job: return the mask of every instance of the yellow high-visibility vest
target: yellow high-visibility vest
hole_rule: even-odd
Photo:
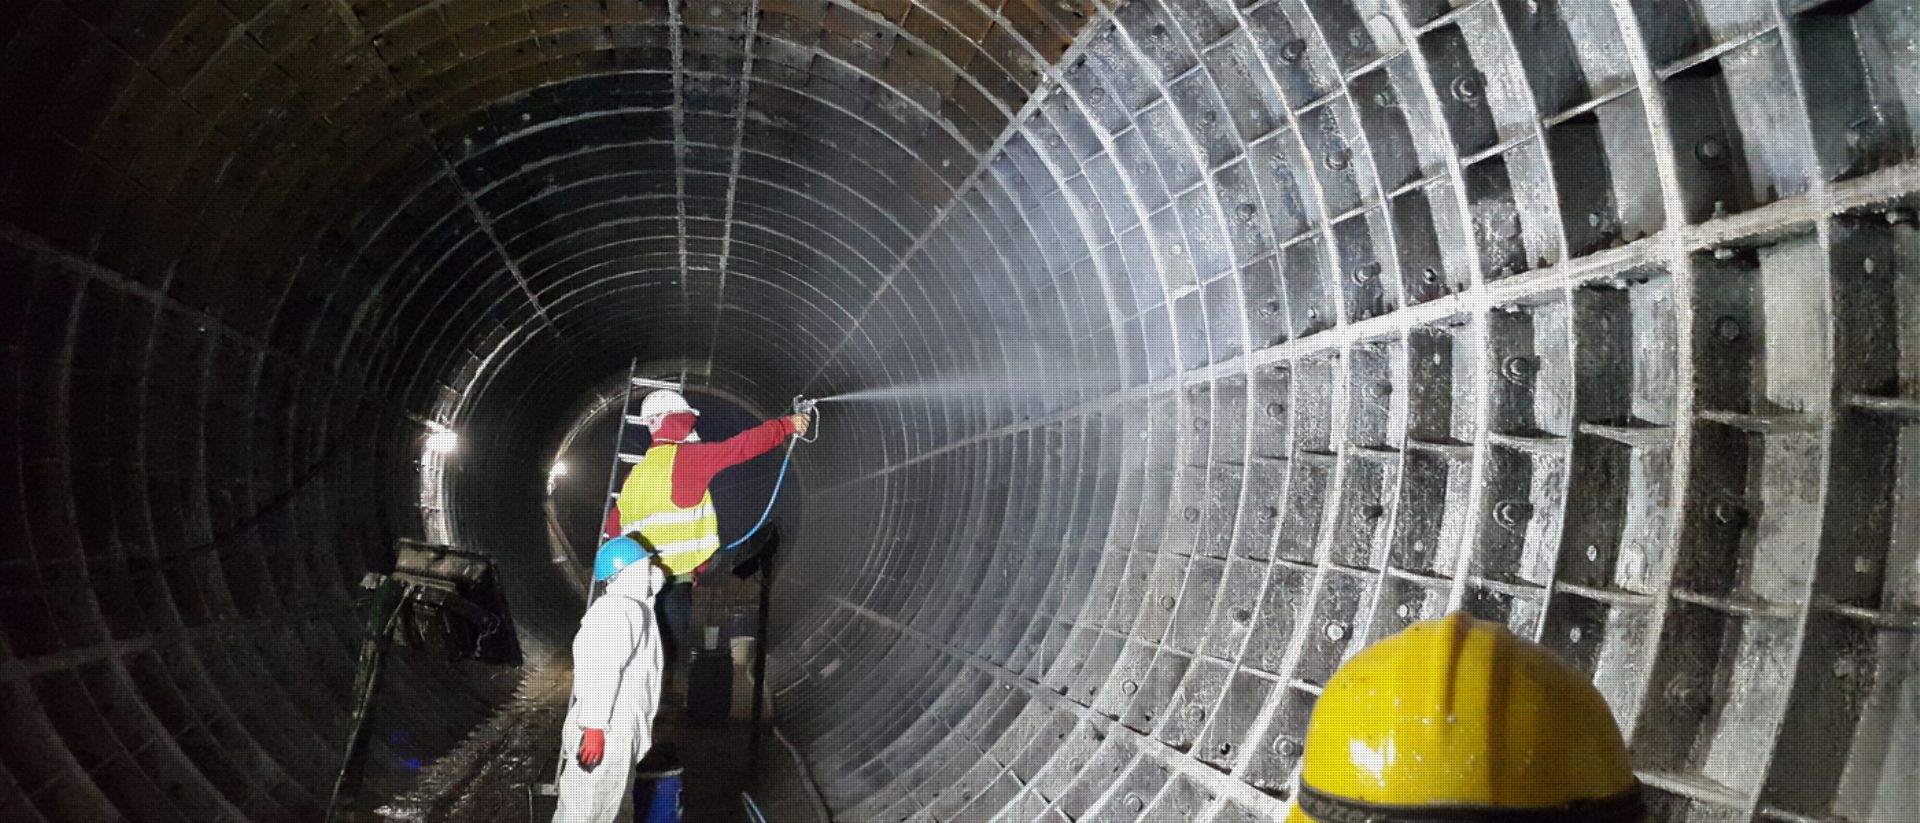
[[[649,449],[627,478],[617,500],[623,535],[638,531],[656,554],[656,561],[668,574],[678,577],[687,575],[711,557],[720,547],[717,514],[709,491],[703,493],[700,503],[692,508],[681,508],[672,501],[671,482],[678,446],[673,444],[656,444]]]

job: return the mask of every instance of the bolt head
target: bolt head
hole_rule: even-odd
[[[1725,162],[1730,157],[1730,148],[1724,140],[1716,136],[1706,136],[1695,142],[1694,153],[1697,160],[1703,164],[1710,165],[1718,165]]]
[[[1470,71],[1455,78],[1450,85],[1451,94],[1459,101],[1468,102],[1479,99],[1485,91],[1484,77],[1477,71]]]

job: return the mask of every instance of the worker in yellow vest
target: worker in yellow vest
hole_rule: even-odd
[[[1512,634],[1505,626],[1456,612],[1440,619],[1417,623],[1361,651],[1330,678],[1316,704],[1306,736],[1298,800],[1287,823],[1436,823],[1440,821],[1509,821],[1513,823],[1640,823],[1646,819],[1645,805],[1621,735],[1606,702],[1585,675],[1542,646]]]
[[[690,652],[691,580],[721,546],[717,515],[709,488],[716,474],[777,448],[788,436],[805,435],[811,418],[802,414],[780,417],[721,442],[703,443],[693,428],[699,414],[678,391],[659,390],[645,397],[638,416],[652,432],[652,445],[626,479],[604,526],[607,537],[638,536],[655,551],[655,561],[668,576],[668,583],[657,598],[668,660],[681,660]]]

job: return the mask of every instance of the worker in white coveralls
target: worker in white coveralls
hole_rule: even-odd
[[[600,550],[594,568],[595,582],[605,581],[607,590],[588,607],[572,646],[574,666],[572,697],[562,731],[562,746],[557,781],[559,800],[554,823],[609,823],[631,806],[629,788],[634,766],[652,747],[652,722],[660,699],[662,654],[652,600],[667,576],[643,544],[625,536],[607,542]]]
[[[604,524],[606,538],[642,534],[657,553],[657,561],[670,577],[664,590],[658,594],[658,609],[667,657],[688,663],[693,647],[691,640],[692,584],[721,546],[718,517],[709,488],[717,475],[775,449],[790,436],[806,434],[811,418],[801,414],[775,418],[720,442],[703,442],[694,428],[699,414],[678,391],[659,390],[645,397],[638,416],[651,429],[651,443],[640,463],[627,475]]]
[[[607,581],[606,592],[590,605],[573,644],[574,676],[572,700],[564,727],[558,785],[560,800],[554,823],[611,823],[628,806],[633,767],[652,747],[652,722],[663,687],[661,629],[655,616],[654,599],[669,580],[689,579],[720,547],[717,516],[708,486],[715,474],[771,450],[789,435],[804,435],[811,419],[803,415],[778,418],[726,441],[702,444],[692,430],[697,413],[678,392],[659,391],[644,400],[640,415],[652,431],[654,442],[626,480],[609,517],[609,530],[621,534],[602,545],[594,566],[595,581]]]

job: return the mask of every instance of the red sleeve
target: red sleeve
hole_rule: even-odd
[[[781,416],[722,442],[686,444],[679,448],[674,466],[672,495],[674,504],[686,509],[698,505],[715,475],[728,468],[753,459],[774,449],[795,431],[789,417]]]
[[[609,538],[617,537],[621,535],[620,512],[617,503],[608,507],[608,514],[603,527],[605,536]]]

